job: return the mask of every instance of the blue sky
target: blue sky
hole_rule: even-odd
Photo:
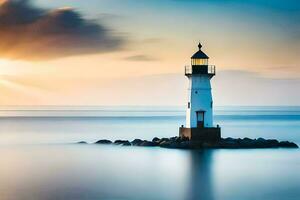
[[[239,54],[243,51],[249,51],[248,55],[256,57],[252,59],[259,59],[263,62],[231,62],[227,60],[215,63],[229,67],[233,66],[239,68],[247,67],[253,65],[269,65],[268,68],[275,67],[296,67],[299,63],[298,59],[300,35],[300,2],[295,0],[282,1],[276,0],[270,1],[264,0],[251,0],[247,1],[239,0],[214,0],[210,1],[206,0],[101,0],[71,1],[63,0],[59,1],[35,0],[39,3],[46,7],[54,7],[71,6],[81,11],[91,18],[99,18],[115,30],[125,34],[130,42],[134,44],[138,43],[137,49],[143,48],[142,40],[146,39],[157,38],[173,43],[174,47],[182,48],[186,51],[193,48],[196,42],[200,40],[207,44],[207,50],[220,57],[234,57],[230,60],[239,60]],[[250,56],[241,55],[241,59],[251,60]],[[150,54],[151,52],[140,52]],[[258,68],[262,66],[255,66]]]

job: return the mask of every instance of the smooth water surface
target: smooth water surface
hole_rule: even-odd
[[[300,200],[300,149],[217,150],[197,151],[166,149],[155,147],[129,147],[71,144],[83,140],[91,142],[104,138],[113,139],[130,139],[139,138],[150,139],[155,136],[166,137],[177,135],[179,126],[184,123],[184,109],[173,107],[85,107],[80,108],[53,107],[49,108],[5,108],[0,113],[0,199],[24,200],[49,199],[138,199],[179,200],[186,199],[231,200],[254,200],[258,199],[269,200]],[[300,144],[300,107],[226,107],[215,110],[215,122],[222,127],[222,133],[224,137],[262,137],[293,141]]]

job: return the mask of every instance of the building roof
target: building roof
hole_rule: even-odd
[[[209,57],[201,50],[202,46],[200,42],[198,45],[199,50],[190,58],[193,59],[208,59]]]

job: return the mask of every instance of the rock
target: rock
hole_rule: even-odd
[[[180,142],[178,147],[182,149],[187,149],[192,148],[191,143],[188,141],[184,141]]]
[[[114,144],[116,144],[116,145],[123,145],[126,146],[126,144],[131,143],[128,140],[116,140],[114,143]],[[127,145],[127,146],[129,146]],[[125,144],[125,145],[124,144]],[[131,145],[131,144],[130,144]]]
[[[276,140],[268,140],[261,138],[257,138],[259,139],[255,140],[255,146],[254,144],[252,148],[273,148],[278,147],[279,142]]]
[[[193,143],[189,141],[174,141],[176,142],[171,142],[169,146],[170,146],[170,148],[186,149],[193,149],[194,147],[193,148]]]
[[[185,141],[180,137],[175,137],[175,139],[174,137],[172,141],[179,143],[183,141]]]
[[[279,145],[279,141],[274,139],[269,139],[268,141],[267,139],[267,144],[272,147],[278,147]]]
[[[189,141],[189,138],[187,137],[180,137],[180,139],[182,142]]]
[[[76,144],[87,144],[87,142],[83,141],[81,141]]]
[[[263,138],[258,138],[257,141],[262,142],[267,141]]]
[[[171,139],[168,141],[164,141],[159,144],[160,147],[166,148],[183,149],[191,149],[195,148],[193,146],[193,142],[189,141],[182,141],[182,139],[174,138],[175,139]]]
[[[171,142],[166,140],[162,140],[164,141],[160,141],[159,146],[162,147],[166,148],[170,148],[170,146]]]
[[[232,141],[236,140],[230,137],[226,138],[220,138],[223,140],[228,141]]]
[[[171,140],[168,138],[161,138],[158,143],[160,144],[164,142],[169,142]]]
[[[96,144],[112,144],[112,141],[104,139],[105,140],[100,140],[95,143]]]
[[[140,146],[143,142],[143,140],[139,139],[135,139],[130,143],[134,146]]]
[[[236,139],[231,138],[227,138],[223,139],[223,137],[219,142],[218,144],[219,148],[237,148],[238,143]]]
[[[175,141],[170,141],[167,146],[164,147],[167,148],[171,148],[176,149],[180,147],[180,143],[174,142]]]
[[[223,142],[229,144],[235,144],[236,143],[236,139],[230,138],[231,137],[227,138],[224,138],[226,139],[221,138],[221,142]]]
[[[292,148],[298,148],[298,145],[292,142],[284,141],[283,141],[279,143],[279,147]]]
[[[225,139],[221,139],[221,140],[218,144],[220,148],[271,148],[278,147],[279,143],[277,140],[267,140],[263,138],[253,139],[248,138],[240,139],[241,138],[235,139],[231,138],[227,138]]]
[[[241,142],[242,144],[242,139],[240,138],[235,139],[236,142],[240,144]]]
[[[246,137],[245,138],[244,137],[242,141],[246,143],[250,143],[254,142],[254,140]]]
[[[131,142],[127,140],[116,140],[113,144],[124,146],[139,146],[150,147],[159,146],[165,148],[188,149],[192,149],[215,148],[229,148],[233,149],[250,148],[276,148],[280,147],[287,148],[298,148],[297,144],[288,141],[284,141],[280,142],[274,139],[268,139],[260,138],[256,139],[244,138],[243,139],[239,138],[235,139],[236,138],[221,138],[220,141],[212,143],[212,142],[191,141],[187,138],[176,137],[166,138],[162,138],[160,139],[156,137],[151,141],[136,139]],[[113,143],[109,140],[100,140],[95,143],[98,144],[110,144]],[[78,144],[87,144],[83,141]]]
[[[257,141],[249,138],[243,138],[245,139],[239,140],[239,146],[242,148],[254,148],[252,147],[256,146]]]
[[[151,141],[148,141],[146,140],[142,142],[140,146],[149,147],[157,146],[159,144]]]
[[[169,140],[172,142],[170,143],[179,143],[183,141],[189,141],[188,138],[175,137],[171,137]]]
[[[124,146],[131,146],[131,143],[128,141],[123,142],[121,145]]]
[[[156,137],[152,139],[152,142],[157,143],[159,143],[160,139]]]

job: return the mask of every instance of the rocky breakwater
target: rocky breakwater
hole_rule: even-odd
[[[214,143],[195,141],[188,140],[187,138],[176,137],[166,138],[159,138],[155,137],[152,141],[137,139],[132,141],[124,140],[117,140],[113,142],[109,140],[99,140],[94,144],[116,145],[123,146],[129,146],[152,147],[161,147],[165,148],[184,149],[193,149],[214,148],[216,149],[221,148],[234,149],[255,148],[298,148],[297,144],[287,141],[280,141],[273,139],[268,139],[260,138],[256,139],[244,138],[243,139],[239,138],[235,139],[236,138],[223,138],[219,141]],[[82,144],[86,142],[80,142]]]

